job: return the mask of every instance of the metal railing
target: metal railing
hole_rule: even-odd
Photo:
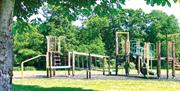
[[[32,58],[26,60],[21,63],[21,77],[24,78],[24,73],[23,75],[24,69],[24,63],[26,63],[32,60],[36,59],[40,57],[46,57],[46,55],[39,55],[37,56],[36,56]]]

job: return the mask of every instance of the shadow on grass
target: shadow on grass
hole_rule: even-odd
[[[97,90],[87,89],[78,88],[64,87],[52,87],[48,88],[42,87],[35,85],[21,85],[13,84],[13,91],[95,91]]]

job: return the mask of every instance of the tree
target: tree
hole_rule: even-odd
[[[57,36],[64,36],[66,41],[66,42],[67,43],[63,44],[66,48],[65,52],[66,51],[71,50],[71,51],[76,49],[77,47],[78,40],[77,42],[76,38],[77,28],[74,26],[72,24],[67,18],[67,17],[60,15],[55,15],[51,16],[51,17],[45,25],[46,25],[47,29],[46,32],[47,30],[48,35]]]
[[[0,91],[9,91],[11,90],[12,76],[12,62],[13,58],[12,45],[13,41],[12,43],[12,33],[11,29],[12,25],[13,12],[14,6],[15,1],[13,0],[0,0],[0,22],[1,20],[0,29],[0,51],[1,49],[0,54]]]
[[[89,52],[93,53],[100,54],[104,55],[106,51],[105,49],[105,45],[102,38],[101,33],[102,35],[101,31],[102,33],[101,29],[104,27],[107,27],[108,25],[108,19],[105,17],[101,18],[97,16],[95,16],[91,18],[84,22],[84,26],[86,26],[81,29],[80,30],[78,34],[77,38],[79,41],[78,51]]]
[[[13,35],[14,43],[13,41],[14,46],[13,47],[13,51],[15,56],[13,57],[15,57],[14,64],[16,66],[18,65],[19,66],[21,62],[27,59],[32,57],[33,56],[34,56],[45,53],[44,50],[42,50],[45,45],[44,43],[44,45],[42,44],[46,41],[43,40],[45,40],[43,35],[40,32],[37,27],[38,27],[38,26],[30,24],[27,26],[31,26],[26,28],[25,27],[24,32],[21,32],[21,27],[24,25],[20,25],[22,24],[18,22],[20,21],[16,21],[14,24],[13,29]],[[34,64],[34,62],[31,62],[31,64]]]
[[[60,0],[62,1],[56,0],[0,0],[0,21],[4,23],[1,23],[0,26],[0,51],[1,49],[0,56],[0,80],[0,90],[3,91],[11,91],[11,87],[12,69],[12,62],[13,58],[12,47],[12,32],[11,30],[13,14],[13,9],[14,11],[14,15],[18,17],[17,18],[25,21],[30,16],[37,13],[39,8],[40,7],[46,2],[49,4],[58,5],[62,5],[65,11],[67,11],[67,15],[74,14],[74,15],[78,15],[78,11],[82,11],[82,9],[84,13],[85,11],[89,12],[93,10],[98,14],[116,14],[118,13],[114,13],[119,11],[119,7],[125,2],[125,0],[101,0],[101,4],[96,4],[96,0]],[[170,4],[168,0],[145,0],[147,3],[152,5],[156,4],[160,5],[160,4],[164,5],[166,4],[170,6]],[[111,6],[115,4],[118,6],[118,8]],[[96,7],[91,7],[94,6]],[[175,1],[177,0],[173,0]],[[14,7],[15,5],[15,9]]]

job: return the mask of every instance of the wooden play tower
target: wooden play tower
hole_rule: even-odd
[[[66,57],[67,59],[66,54],[65,52],[62,52],[61,47],[65,47],[63,46],[64,44],[62,43],[65,43],[65,37],[63,36],[58,37],[52,36],[48,36],[46,37],[47,39],[47,48],[46,61],[47,77],[50,77],[55,76],[55,70],[60,69],[68,69],[68,75],[70,75],[71,64],[70,60],[69,59],[67,62]]]
[[[118,71],[120,63],[120,61],[124,60],[125,57],[125,63],[126,67],[125,65],[125,71],[126,75],[129,75],[129,67],[130,59],[129,61],[130,48],[129,33],[130,32],[116,32],[116,68],[115,66],[116,70],[116,75],[118,75]],[[121,51],[119,48],[119,35],[123,36],[124,34],[126,37],[126,39],[124,40],[122,40],[122,47],[126,47],[125,48],[121,48]]]

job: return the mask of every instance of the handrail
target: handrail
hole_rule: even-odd
[[[40,57],[44,57],[42,56],[46,57],[46,55],[40,55],[36,56],[32,58],[26,60],[22,62],[21,63],[21,77],[24,78],[23,72],[24,70],[24,63],[25,63],[38,58]]]
[[[72,51],[74,52],[70,52],[71,55],[73,53],[79,55],[89,56],[89,53],[87,53]],[[102,58],[109,58],[109,56],[105,56],[96,54],[90,54],[90,56]]]

